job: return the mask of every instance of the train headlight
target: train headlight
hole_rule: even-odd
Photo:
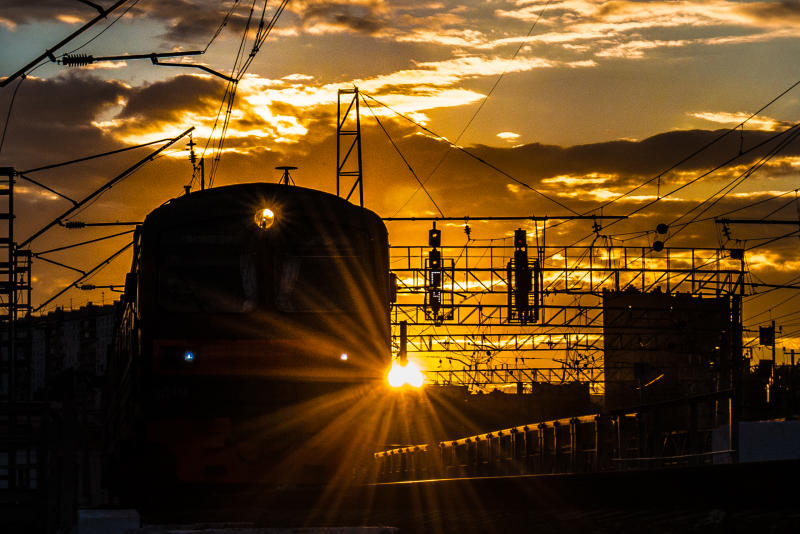
[[[410,361],[403,365],[398,362],[393,363],[392,367],[388,373],[387,380],[390,386],[395,388],[399,388],[405,385],[408,385],[414,388],[422,388],[424,377],[418,366]]]
[[[273,225],[275,219],[275,215],[273,211],[269,208],[264,207],[257,210],[255,214],[254,219],[256,224],[260,229],[265,230],[269,228]]]

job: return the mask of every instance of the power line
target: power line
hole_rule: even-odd
[[[3,128],[2,135],[0,138],[0,153],[2,153],[2,149],[4,145],[13,107],[17,93],[21,85],[25,79],[25,75],[22,75],[19,80],[15,87],[10,100],[4,126]]]
[[[407,116],[395,110],[389,106],[379,101],[372,96],[362,91],[362,94],[406,120],[410,122],[422,130],[447,143],[452,147],[460,151],[520,185],[536,193],[547,200],[554,203],[563,208],[576,215],[581,215],[576,211],[559,201],[553,198],[511,175],[507,172],[462,147],[457,145],[445,137],[438,134],[421,124]]]
[[[407,160],[378,117],[366,99],[363,100],[365,104],[372,114],[378,124],[391,143],[397,153],[406,165],[412,175],[419,184],[442,217],[446,217],[443,212],[421,180],[419,178],[408,161]]]
[[[67,161],[34,168],[20,171],[19,174],[30,174],[36,172],[42,171],[69,165],[90,160],[104,157],[157,144],[166,142],[170,140],[170,138],[165,138],[141,144],[105,152]]]
[[[97,16],[60,41],[55,45],[27,64],[11,75],[0,81],[0,87],[4,87],[18,77],[23,75],[32,67],[45,60],[56,61],[54,53],[60,48],[75,38],[122,5],[129,0],[119,0],[109,8],[100,12]]]
[[[456,138],[454,143],[458,144],[461,138],[483,108],[489,98],[494,92],[505,75],[508,70],[507,66],[496,80],[479,105]],[[533,23],[526,36],[522,41],[512,56],[510,61],[514,61],[522,49],[527,43],[527,39],[530,37],[538,23],[549,6],[552,0],[548,0],[546,4]],[[446,150],[425,179],[420,184],[420,188],[425,183],[437,172],[449,153],[449,150]],[[410,196],[408,200],[395,212],[395,216],[407,205],[420,189],[418,187]]]
[[[123,12],[116,17],[102,30],[97,34],[78,47],[58,57],[63,57],[66,55],[72,54],[81,49],[85,47],[94,41],[102,35],[119,21],[123,17],[134,7],[138,4],[140,0],[134,0]]]
[[[699,217],[710,209],[758,170],[765,164],[784,149],[800,135],[800,129],[797,129],[779,142],[777,146],[772,149],[760,159],[741,174],[711,196],[672,221],[668,224],[671,226],[684,217],[704,204],[708,202],[708,205],[703,209],[693,218],[682,225],[682,227],[669,236],[664,242],[672,238],[689,225],[696,221]]]
[[[240,0],[234,0],[230,8],[223,19],[223,20],[203,50],[205,53],[211,45],[221,33],[228,23],[235,9],[238,5]]]
[[[706,150],[740,128],[743,128],[745,124],[788,93],[800,84],[800,80],[798,80],[771,100],[734,127],[730,128],[704,145],[697,149],[663,171],[616,198],[606,202],[588,212],[601,209],[629,195],[643,187],[657,180],[659,180],[665,175],[693,158]]]
[[[256,0],[252,4],[245,29],[243,33],[231,72],[231,77],[234,81],[229,81],[225,89],[217,116],[206,144],[203,151],[203,156],[208,148],[211,138],[219,123],[221,115],[224,115],[220,129],[220,136],[214,148],[215,152],[209,174],[209,187],[212,186],[219,164],[235,99],[238,83],[244,75],[274,27],[289,1],[290,0],[282,0],[271,17],[269,22],[265,23],[267,1],[264,2],[259,23],[250,53],[246,59],[240,64],[239,62],[242,56],[252,20],[255,12]]]
[[[649,208],[659,201],[672,195],[709,176],[719,170],[729,165],[744,156],[752,152],[785,135],[793,136],[797,135],[797,131],[800,127],[800,123],[795,123],[790,127],[763,140],[746,150],[742,151],[730,158],[690,180],[673,189],[665,194],[645,203],[628,213],[629,217]],[[607,228],[619,221],[610,222],[606,227]],[[591,234],[579,240],[578,243],[591,235]],[[594,210],[590,210],[589,213]]]

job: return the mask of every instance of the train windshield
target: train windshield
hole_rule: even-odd
[[[280,311],[293,312],[353,311],[355,307],[354,298],[356,281],[353,276],[358,272],[358,264],[354,255],[328,251],[323,255],[302,254],[283,255],[278,263],[275,284],[275,304]]]
[[[257,299],[253,289],[255,282],[254,266],[248,265],[246,254],[242,254],[242,238],[235,232],[226,232],[224,228],[218,228],[214,231],[179,227],[163,232],[160,245],[159,286],[159,299],[162,306],[169,311],[182,312],[244,312],[254,308]]]
[[[241,225],[217,225],[208,228],[180,227],[167,230],[161,236],[158,282],[160,305],[168,311],[187,313],[245,313],[260,309],[275,309],[286,313],[353,311],[355,307],[354,295],[363,278],[363,259],[353,252],[349,245],[305,241],[301,248],[281,246],[241,231]]]

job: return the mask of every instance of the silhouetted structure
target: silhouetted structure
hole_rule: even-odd
[[[604,291],[603,296],[604,326],[603,330],[604,340],[605,405],[608,410],[699,395],[730,387],[729,380],[723,373],[729,369],[730,353],[731,310],[728,297],[706,298],[681,293],[669,294],[658,291],[646,293],[630,291]]]

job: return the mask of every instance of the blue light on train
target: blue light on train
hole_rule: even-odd
[[[183,357],[186,362],[193,362],[195,359],[195,354],[192,350],[188,350],[184,353]]]

